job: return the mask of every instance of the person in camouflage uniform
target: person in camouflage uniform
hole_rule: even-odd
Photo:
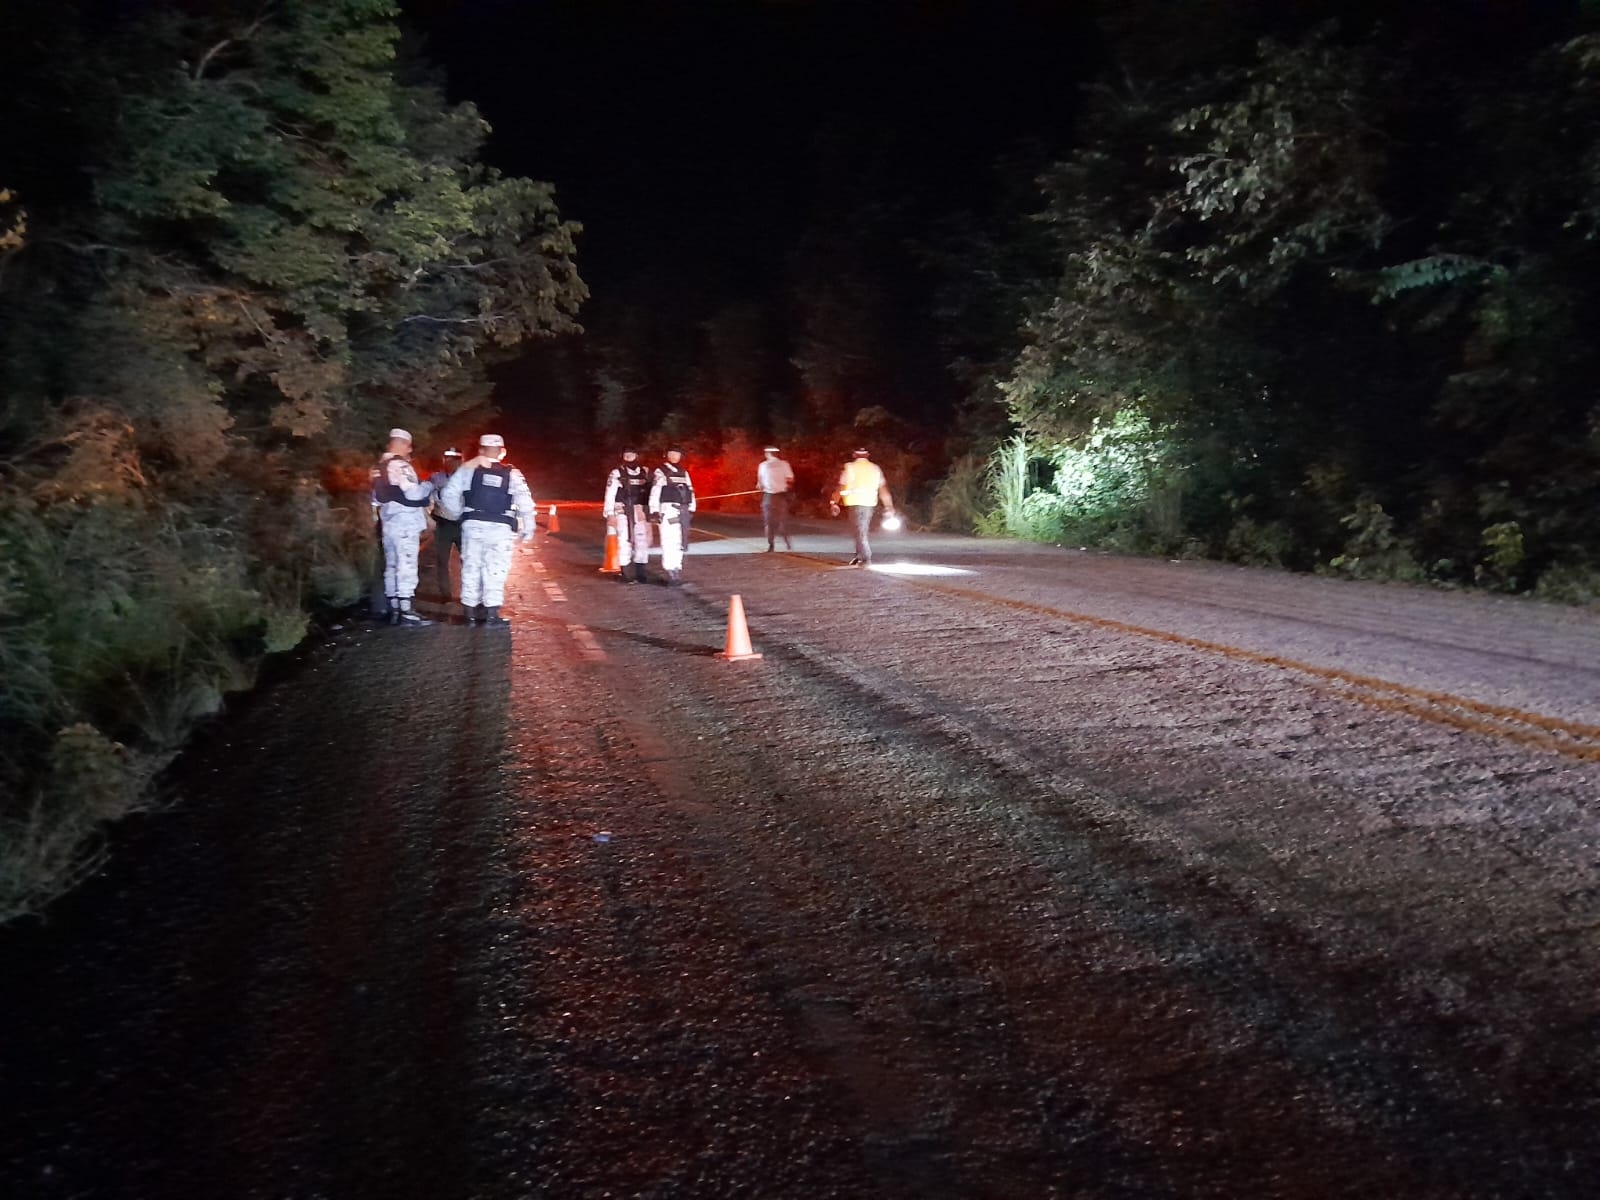
[[[425,626],[433,623],[413,611],[412,604],[418,581],[418,554],[420,538],[427,525],[426,508],[434,490],[431,483],[419,481],[410,461],[412,437],[405,429],[390,430],[388,448],[380,459],[374,474],[373,499],[378,506],[384,551],[384,592],[388,605],[388,620],[391,625]]]
[[[621,463],[609,473],[602,504],[602,515],[617,538],[619,575],[623,582],[646,582],[651,540],[651,526],[647,518],[647,505],[652,483],[650,470],[639,463],[636,449],[624,449]]]
[[[456,470],[441,493],[440,508],[446,516],[461,519],[461,602],[471,624],[504,625],[508,623],[500,614],[515,541],[531,542],[535,534],[535,508],[531,492],[521,471],[504,462],[507,448],[501,435],[487,434],[479,439],[479,454]]]
[[[678,446],[667,450],[665,462],[654,471],[648,505],[650,522],[659,527],[662,562],[669,586],[679,586],[682,582],[682,565],[690,534],[690,527],[697,504],[693,486],[688,470],[682,465],[683,451]]]

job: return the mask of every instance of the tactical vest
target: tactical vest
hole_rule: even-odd
[[[622,464],[617,468],[618,480],[617,503],[623,505],[643,505],[647,503],[651,484],[651,478],[647,467],[637,464]]]
[[[501,464],[490,467],[481,467],[474,470],[471,485],[463,496],[463,521],[486,521],[500,523],[514,528],[517,524],[514,502],[510,493],[511,466]]]
[[[389,478],[389,468],[393,461],[402,456],[396,455],[380,462],[377,468],[372,490],[374,502],[379,504],[396,503],[409,507],[425,507],[429,501],[427,497],[419,499],[408,499],[400,486],[391,482]]]
[[[680,464],[663,463],[658,469],[665,479],[660,494],[660,503],[672,503],[686,508],[693,497],[693,489],[687,470]]]

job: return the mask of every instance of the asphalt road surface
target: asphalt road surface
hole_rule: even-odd
[[[445,622],[424,630],[342,627],[212,728],[171,776],[167,807],[118,830],[109,868],[43,920],[0,929],[0,1195],[24,1199],[555,1197],[1594,1198],[1600,1185],[1600,616],[1518,601],[916,534],[878,535],[874,570],[849,569],[843,524],[797,522],[796,552],[768,554],[750,518],[700,516],[683,588],[625,585],[602,573],[599,514],[577,505],[516,564],[505,631]],[[722,660],[735,593],[759,660]]]

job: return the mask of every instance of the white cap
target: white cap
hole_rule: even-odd
[[[486,434],[481,436],[478,443],[481,448],[503,448],[505,444],[503,436],[494,434]]]
[[[444,457],[462,457],[461,452],[452,446],[444,451]]]
[[[392,428],[389,432],[388,436],[390,440],[401,439],[408,441],[412,441],[412,435],[404,429],[398,428]]]
[[[775,454],[780,452],[780,448],[776,446],[767,446],[763,449],[765,453],[773,453]]]

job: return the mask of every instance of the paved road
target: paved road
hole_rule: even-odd
[[[764,554],[749,519],[701,516],[685,589],[625,586],[601,575],[598,514],[573,506],[513,579],[513,629],[343,630],[196,748],[172,783],[182,806],[123,830],[112,869],[43,925],[0,933],[0,1018],[28,1035],[1,1041],[0,1193],[34,1196],[1583,1197],[1593,1195],[1600,1016],[1597,623],[1592,615],[1500,600],[923,536],[880,539],[876,571],[839,569],[849,549],[836,523],[802,525],[795,555]],[[720,661],[735,592],[761,660]]]

